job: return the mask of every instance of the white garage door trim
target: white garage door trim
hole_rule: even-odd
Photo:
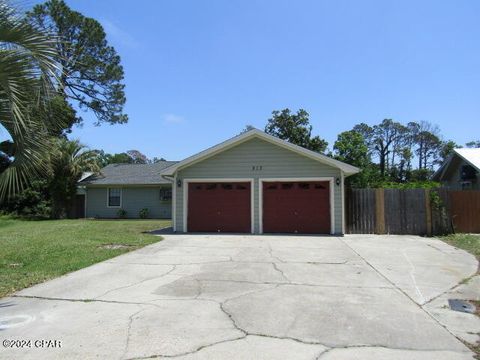
[[[188,216],[188,191],[189,183],[217,183],[240,182],[250,182],[250,196],[251,218],[251,233],[254,234],[254,178],[197,178],[193,179],[191,178],[189,179],[183,179],[183,231],[188,232],[187,224]]]
[[[263,235],[263,182],[298,182],[321,181],[328,181],[329,183],[330,194],[329,195],[330,213],[331,227],[330,234],[335,234],[335,228],[334,205],[334,177],[310,177],[308,178],[259,178],[259,185],[258,189],[259,197],[259,233]]]

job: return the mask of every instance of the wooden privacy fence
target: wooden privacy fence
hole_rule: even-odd
[[[480,232],[480,191],[451,191],[443,189],[434,190],[418,189],[349,189],[346,194],[346,233],[433,235],[454,232]]]
[[[462,191],[447,191],[443,197],[444,201],[447,205],[448,211],[453,227],[456,232],[475,233],[480,233],[480,191],[470,190],[466,190]]]

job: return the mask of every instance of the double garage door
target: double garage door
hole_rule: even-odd
[[[330,233],[330,195],[329,182],[321,181],[316,181],[280,182],[262,182],[262,198],[261,202],[263,233],[318,233],[325,234]],[[217,183],[211,182],[207,183],[188,183],[188,205],[187,226],[189,232],[227,232],[250,233],[252,228],[252,205],[251,200],[252,190],[250,182],[233,182]]]

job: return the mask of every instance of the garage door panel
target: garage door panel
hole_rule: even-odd
[[[251,232],[251,185],[247,182],[240,183],[189,183],[188,192],[188,206],[187,223],[188,231],[193,232]]]
[[[264,232],[279,233],[330,233],[330,197],[329,182],[263,182],[263,228]]]

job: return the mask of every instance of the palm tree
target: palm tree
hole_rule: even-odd
[[[4,0],[0,0],[0,135],[6,131],[7,135],[0,144],[0,150],[14,159],[11,165],[0,174],[0,199],[14,194],[24,187],[32,177],[47,170],[43,155],[48,151],[47,130],[47,124],[34,115],[44,107],[55,94],[55,87],[58,79],[59,69],[54,38],[27,23],[22,16]]]
[[[53,147],[51,150],[50,165],[51,163],[52,178],[49,185],[49,188],[53,203],[53,217],[60,218],[65,216],[67,211],[70,207],[75,196],[77,188],[77,183],[83,173],[88,171],[95,172],[99,172],[98,157],[98,152],[89,150],[77,140],[72,141],[62,138],[58,138],[53,141]]]

